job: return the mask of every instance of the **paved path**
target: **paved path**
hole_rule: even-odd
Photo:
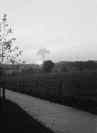
[[[16,104],[8,100],[4,102],[3,101],[2,109],[0,113],[1,114],[0,119],[2,116],[2,126],[0,126],[0,130],[4,133],[6,133],[7,130],[7,133],[55,133],[53,132],[49,129],[44,126],[39,122],[34,119],[23,110]]]
[[[16,103],[31,115],[31,116],[39,121],[56,133],[97,133],[97,115],[93,115],[89,113],[82,111],[77,110],[70,107],[65,106],[57,104],[47,101],[36,98],[26,95],[10,91],[6,90],[6,95],[7,99],[8,99]]]

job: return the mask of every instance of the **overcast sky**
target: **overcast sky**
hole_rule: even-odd
[[[54,61],[69,60],[89,60],[93,59],[97,60],[97,0],[0,0],[0,13],[6,13],[8,16],[8,21],[10,25],[14,28],[14,34],[16,37],[16,44],[20,46],[23,49],[24,53],[24,58],[29,62],[37,62],[42,59],[36,55],[38,49],[43,48],[45,47],[51,51],[49,56],[48,57],[49,59],[53,59]]]

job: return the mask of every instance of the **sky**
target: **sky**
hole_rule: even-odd
[[[49,56],[48,54],[47,59],[51,59],[54,61],[60,61],[64,60],[68,61],[81,60],[97,60],[97,0],[6,0],[0,0],[0,15],[4,14],[5,12],[8,16],[8,22],[14,30],[13,34],[16,38],[16,45],[17,45],[23,49],[23,57],[26,61],[28,63],[37,63],[41,62],[41,58],[38,54],[37,56],[37,51],[42,48],[46,48],[50,51]]]

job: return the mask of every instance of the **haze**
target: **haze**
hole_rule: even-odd
[[[6,0],[0,0],[0,14],[5,13],[8,15],[8,21],[11,26],[14,30],[14,37],[15,35],[17,40],[15,45],[19,45],[23,50],[24,51],[23,58],[29,63],[37,62],[41,60],[36,54],[39,48],[46,48],[50,50],[51,51],[49,55],[48,54],[48,58],[54,60],[54,61],[69,60],[97,60],[97,1],[95,0]]]

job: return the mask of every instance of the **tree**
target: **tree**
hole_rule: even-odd
[[[51,72],[54,66],[54,63],[50,60],[46,60],[48,61],[44,61],[42,67],[43,72]]]
[[[23,51],[17,46],[16,45],[15,47],[13,42],[17,39],[15,37],[11,37],[11,33],[13,32],[9,25],[8,24],[7,20],[7,16],[5,13],[1,19],[0,24],[0,53],[1,61],[0,61],[2,64],[5,63],[9,63],[14,64],[20,62],[21,62],[20,59],[20,57]]]
[[[39,52],[38,50],[37,55],[40,55],[42,57],[42,61],[45,61],[46,55],[50,53],[50,51],[45,48],[41,48],[43,49],[39,49]]]
[[[1,58],[0,63],[2,64],[9,63],[14,64],[20,62],[21,62],[20,57],[23,51],[17,46],[14,46],[13,43],[16,39],[16,38],[10,36],[10,35],[12,32],[12,30],[9,25],[7,21],[7,15],[5,14],[3,14],[3,16],[0,20],[0,60]],[[5,98],[5,89],[4,87],[2,91],[3,95],[3,101]]]

